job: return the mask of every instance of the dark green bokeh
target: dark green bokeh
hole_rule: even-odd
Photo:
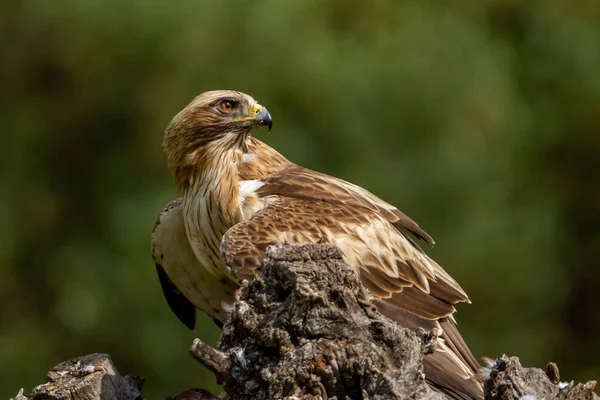
[[[144,396],[156,400],[190,387],[216,388],[213,378],[185,353],[195,334],[215,344],[219,331],[202,316],[196,333],[189,332],[167,309],[151,262],[149,236],[156,216],[166,202],[178,196],[160,146],[163,132],[170,119],[202,90],[231,88],[247,92],[269,108],[274,119],[274,133],[258,132],[259,136],[297,163],[356,182],[401,208],[433,235],[438,244],[430,253],[464,286],[474,304],[458,306],[459,327],[476,355],[498,356],[504,353],[520,355],[525,364],[542,366],[548,361],[558,361],[564,379],[597,379],[600,375],[598,289],[600,285],[600,59],[600,21],[597,2],[503,1],[458,2],[451,8],[443,2],[356,1],[165,1],[72,0],[57,2],[23,0],[0,5],[0,122],[2,129],[0,161],[0,399],[43,382],[45,370],[63,360],[92,352],[110,352],[122,373],[137,373],[148,379]]]

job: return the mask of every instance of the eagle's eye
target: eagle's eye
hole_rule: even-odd
[[[232,111],[234,107],[234,103],[232,101],[224,100],[226,101],[222,101],[220,104],[221,109],[226,112],[230,112]]]

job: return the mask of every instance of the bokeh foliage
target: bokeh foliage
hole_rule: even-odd
[[[476,355],[516,354],[529,366],[558,361],[564,379],[592,379],[600,377],[598,289],[600,285],[600,23],[597,2],[490,0],[474,2],[346,1],[166,1],[69,0],[58,2],[23,0],[0,4],[0,122],[2,129],[0,165],[0,397],[7,398],[42,381],[45,370],[65,359],[92,352],[110,352],[122,373],[136,373],[148,378],[145,396],[156,400],[193,386],[215,387],[212,377],[185,353],[195,334],[214,344],[219,331],[203,316],[196,333],[189,332],[171,314],[162,296],[150,256],[149,237],[155,218],[165,203],[178,196],[160,148],[163,131],[172,116],[203,90],[231,88],[247,92],[268,107],[274,117],[274,134],[257,134],[297,163],[359,183],[407,212],[434,236],[438,244],[430,253],[466,288],[474,304],[459,306],[458,325]]]

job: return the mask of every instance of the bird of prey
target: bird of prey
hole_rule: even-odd
[[[153,256],[165,296],[171,309],[188,328],[194,329],[196,307],[221,324],[241,280],[253,278],[268,246],[284,242],[294,245],[313,243],[331,243],[339,248],[346,262],[355,268],[363,284],[371,293],[372,301],[383,314],[410,330],[419,327],[439,333],[441,339],[435,352],[424,357],[424,369],[427,380],[450,399],[483,399],[482,385],[478,377],[479,365],[458,332],[453,317],[455,303],[470,301],[460,285],[418,246],[417,239],[433,244],[432,238],[404,213],[359,186],[294,164],[271,147],[251,136],[254,127],[267,125],[271,130],[272,120],[268,111],[248,95],[235,91],[209,91],[201,94],[173,118],[166,130],[163,145],[170,169],[183,197],[168,204],[159,216],[152,235]]]

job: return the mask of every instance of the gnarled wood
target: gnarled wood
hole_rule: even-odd
[[[486,370],[488,377],[485,383],[485,400],[532,400],[536,399],[561,400],[597,400],[598,396],[594,392],[596,381],[590,381],[584,384],[571,382],[561,382],[558,367],[553,363],[549,363],[544,370],[537,368],[524,368],[517,357],[508,357],[504,355],[492,363]]]
[[[355,399],[371,398],[388,399],[443,399],[444,397],[427,384],[422,368],[423,354],[434,350],[436,337],[423,331],[417,334],[401,327],[379,313],[369,301],[369,295],[360,283],[354,270],[343,261],[340,252],[331,245],[273,246],[268,252],[260,277],[242,289],[224,326],[219,351],[228,361],[228,374],[218,374],[230,399],[322,398]],[[213,363],[211,354],[203,352],[209,356],[202,361],[205,365]]]
[[[141,389],[143,382],[143,378],[128,376],[123,376],[119,374],[110,357],[106,354],[91,354],[61,363],[48,371],[45,383],[34,388],[30,395],[24,397],[21,390],[14,400],[132,400],[141,399]]]
[[[259,278],[242,289],[225,324],[218,351],[196,339],[190,350],[191,355],[208,367],[223,384],[228,399],[333,399],[426,399],[439,400],[449,398],[428,385],[422,371],[422,356],[433,351],[437,343],[436,335],[422,330],[412,331],[401,327],[380,313],[370,304],[368,294],[357,279],[354,271],[344,263],[338,250],[330,245],[309,245],[300,247],[280,246],[269,250]],[[59,364],[48,372],[46,383],[36,387],[28,397],[21,391],[13,400],[139,400],[143,379],[120,375],[107,354],[93,354]],[[545,370],[521,367],[518,358],[503,356],[485,368],[485,400],[599,400],[594,391],[596,381],[581,384],[562,382],[557,366],[550,363]],[[183,391],[172,400],[218,400],[217,396],[198,388]]]

